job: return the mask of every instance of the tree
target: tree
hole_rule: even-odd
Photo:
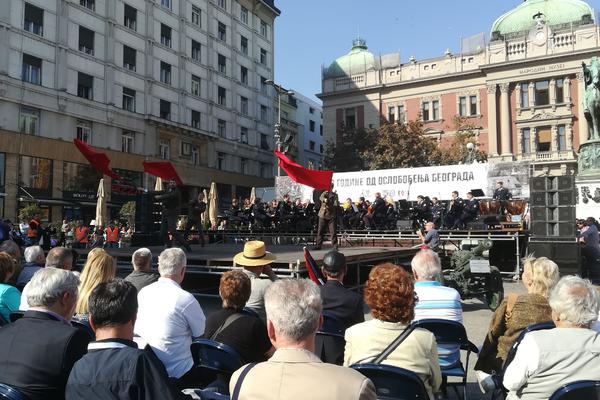
[[[30,204],[20,209],[18,214],[18,218],[22,221],[29,221],[37,214],[42,214],[42,210],[41,209],[37,204],[33,203]]]
[[[123,219],[127,220],[129,225],[132,226],[134,225],[136,208],[136,202],[134,201],[129,201],[123,205],[119,211],[119,216]]]
[[[468,161],[472,156],[472,160],[479,162],[483,162],[487,160],[487,154],[478,148],[480,145],[476,138],[476,130],[479,129],[476,125],[468,122],[466,118],[458,116],[454,116],[453,122],[455,133],[454,137],[449,147],[441,149],[441,164],[446,165],[450,165],[464,163]],[[474,146],[472,155],[469,154],[470,151],[466,148],[468,143],[472,143]]]
[[[342,140],[335,144],[330,141],[326,142],[324,153],[324,168],[338,172],[358,171],[367,168],[362,155],[377,134],[377,130],[353,129],[350,130],[342,129]]]

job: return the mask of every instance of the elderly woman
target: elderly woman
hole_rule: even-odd
[[[373,319],[353,326],[347,329],[345,333],[346,344],[344,358],[344,366],[349,366],[356,363],[369,362],[380,353],[409,326],[414,317],[414,308],[417,300],[415,295],[412,278],[403,268],[388,263],[377,266],[371,270],[364,293],[365,301],[372,311]],[[442,380],[438,357],[436,341],[432,333],[423,329],[415,329],[382,363],[403,368],[415,372],[423,381],[430,397],[433,398],[433,393],[438,392]]]
[[[507,368],[504,375],[503,384],[509,391],[508,400],[520,399],[525,400],[549,399],[554,391],[567,383],[584,380],[600,381],[600,336],[589,327],[597,319],[599,308],[599,294],[589,281],[575,276],[565,276],[556,285],[550,294],[549,303],[552,310],[552,319],[556,326],[556,329],[536,331],[527,334],[522,341],[513,360]]]
[[[14,287],[6,283],[15,272],[15,263],[13,259],[9,254],[1,252],[0,255],[0,315],[5,323],[10,321],[9,317],[11,313],[17,311],[19,308],[21,293]]]
[[[241,270],[232,270],[223,274],[220,280],[219,293],[223,301],[221,310],[211,314],[207,319],[203,337],[229,345],[237,351],[245,362],[261,362],[269,358],[273,354],[274,349],[267,334],[266,326],[259,317],[245,313],[243,309],[250,296],[251,288],[250,278]]]
[[[501,371],[508,352],[523,329],[532,324],[552,321],[551,311],[548,301],[549,293],[559,279],[559,270],[557,264],[545,257],[535,259],[531,257],[525,261],[522,281],[528,293],[523,295],[511,294],[503,301],[493,315],[491,323],[477,362],[475,368],[482,392],[487,392],[494,389],[494,382],[489,375]]]

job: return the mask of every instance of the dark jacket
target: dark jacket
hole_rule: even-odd
[[[336,317],[342,324],[345,329],[351,326],[364,321],[363,299],[360,295],[344,287],[340,282],[334,280],[330,280],[320,287],[323,304],[323,312]]]
[[[191,219],[196,220],[200,220],[201,218],[201,214],[205,212],[206,210],[206,203],[203,201],[199,201],[198,199],[194,199],[188,203],[188,218]]]
[[[133,271],[123,279],[133,284],[136,288],[139,293],[144,287],[149,285],[157,281],[159,277],[158,273],[151,272]]]
[[[336,211],[339,206],[339,202],[337,194],[333,192],[326,191],[321,194],[319,199],[321,204],[318,214],[319,218],[327,219],[331,219],[336,217]]]
[[[90,340],[89,334],[68,324],[45,312],[35,311],[26,311],[24,317],[0,329],[0,382],[13,386],[22,392],[31,400],[51,400],[64,398],[65,385],[74,363],[85,354]]]
[[[21,288],[25,286],[31,279],[36,272],[44,267],[43,263],[42,265],[33,262],[29,262],[24,264],[23,263],[23,267],[17,278],[16,285]]]
[[[165,191],[156,193],[155,198],[158,202],[159,200],[162,204],[162,209],[164,214],[171,214],[176,215],[179,211],[181,200],[181,194],[180,189],[176,187],[177,188],[170,188]]]

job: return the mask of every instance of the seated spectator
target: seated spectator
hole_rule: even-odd
[[[266,317],[264,302],[264,294],[273,281],[278,278],[272,270],[270,264],[277,258],[274,254],[267,252],[264,242],[260,241],[249,241],[245,243],[243,252],[237,254],[233,259],[234,265],[243,267],[243,271],[251,279],[251,293],[248,301],[246,307],[256,312],[264,322]],[[267,275],[269,279],[261,279],[262,274]]]
[[[259,362],[264,361],[272,355],[274,350],[267,334],[265,324],[257,317],[243,312],[244,307],[250,295],[251,287],[250,279],[241,270],[232,270],[224,273],[220,280],[219,293],[223,301],[223,308],[207,317],[204,337],[230,346],[235,349],[245,362]]]
[[[65,387],[70,372],[74,363],[85,354],[90,338],[88,334],[82,330],[73,327],[68,321],[72,318],[77,298],[79,280],[73,273],[53,268],[43,268],[34,275],[28,286],[28,301],[31,307],[22,318],[0,329],[0,382],[14,387],[25,394],[29,400],[64,399]]]
[[[443,286],[441,282],[443,278],[440,260],[438,254],[431,250],[420,250],[413,258],[411,262],[412,271],[415,282],[414,285],[414,290],[417,295],[419,300],[415,307],[415,315],[414,320],[429,319],[446,319],[463,323],[463,319],[460,294],[455,289]]]
[[[343,282],[347,272],[346,258],[343,253],[333,250],[325,254],[323,260],[322,272],[327,279],[325,285],[320,286],[321,294],[323,305],[323,312],[336,317],[341,324],[344,330],[351,326],[364,321],[364,306],[362,298],[359,294],[344,287]]]
[[[523,339],[512,362],[507,366],[503,379],[503,384],[509,391],[507,399],[511,400],[518,399],[526,400],[549,399],[555,390],[568,383],[584,380],[600,381],[600,336],[589,327],[598,318],[599,304],[599,294],[589,281],[575,276],[565,276],[556,285],[551,292],[549,299],[555,329],[530,332]]]
[[[143,288],[157,281],[159,277],[159,275],[151,271],[152,265],[152,254],[150,250],[146,248],[140,248],[135,251],[132,256],[132,265],[134,270],[124,280],[131,282],[136,288],[138,292]]]
[[[50,250],[47,254],[45,264],[45,268],[56,268],[70,271],[72,269],[73,261],[70,249],[63,247],[55,247]],[[26,284],[22,292],[19,310],[24,311],[28,310],[29,306],[27,302],[28,284]]]
[[[551,290],[559,279],[559,270],[557,264],[545,257],[536,259],[532,258],[525,260],[522,281],[528,293],[523,295],[510,294],[503,301],[495,312],[475,366],[478,381],[483,392],[489,392],[495,388],[495,384],[490,374],[501,372],[508,352],[519,335],[527,326],[552,320],[550,306],[548,302],[548,296]]]
[[[361,362],[370,362],[391,344],[409,325],[414,317],[414,308],[417,300],[414,290],[411,276],[403,268],[388,263],[377,266],[371,270],[364,293],[365,301],[372,311],[373,319],[353,326],[347,329],[345,334],[346,344],[344,359],[344,365],[348,366]],[[433,393],[437,393],[442,382],[441,374],[435,337],[431,332],[419,328],[410,333],[406,338],[382,363],[407,369],[415,373],[423,380],[429,396],[433,399]]]
[[[95,248],[88,253],[87,260],[82,271],[80,279],[81,283],[79,289],[79,295],[76,307],[76,319],[82,322],[86,323],[88,318],[88,302],[90,294],[98,284],[112,281],[115,277],[117,268],[115,258],[113,257],[104,250],[99,248]]]
[[[45,262],[46,258],[43,249],[38,245],[25,248],[24,253],[25,263],[17,279],[16,283],[17,287],[22,288],[30,281],[34,273],[40,269],[44,267]]]
[[[193,295],[181,288],[181,284],[185,278],[187,260],[184,251],[178,248],[171,248],[163,251],[160,255],[158,261],[158,269],[160,277],[158,281],[145,287],[138,295],[139,310],[134,332],[148,343],[152,349],[165,366],[169,376],[178,380],[178,385],[180,389],[195,387],[200,380],[198,369],[193,368],[193,360],[190,347],[193,337],[200,337],[205,331],[205,316],[198,302]]]
[[[75,363],[66,386],[66,400],[117,399],[121,400],[156,399],[164,400],[185,398],[171,383],[163,365],[151,350],[139,350],[133,339],[133,331],[138,308],[137,291],[131,283],[119,279],[106,283],[101,283],[95,287],[89,297],[88,304],[91,325],[96,334],[96,340],[88,345],[88,353]]]
[[[302,399],[310,397],[311,400],[356,399],[376,399],[374,387],[371,381],[356,371],[331,364],[322,363],[314,354],[316,332],[321,322],[322,304],[318,286],[309,280],[280,280],[271,285],[265,295],[268,334],[276,350],[269,361],[244,366],[233,374],[230,384],[230,391],[233,395],[235,386],[243,371],[248,368],[239,395],[239,400],[270,399]]]
[[[12,257],[15,262],[15,271],[13,275],[10,279],[8,283],[14,286],[20,273],[22,268],[21,263],[21,259],[22,253],[20,248],[18,244],[12,240],[4,240],[0,245],[0,253],[7,253]]]
[[[11,256],[5,253],[0,253],[0,318],[1,316],[5,323],[10,321],[10,314],[13,312],[18,311],[20,303],[21,294],[15,287],[8,284],[7,283],[14,272],[15,268],[15,263]]]

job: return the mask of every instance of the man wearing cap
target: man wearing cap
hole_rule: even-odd
[[[332,183],[330,190],[324,191],[320,196],[320,207],[318,213],[318,222],[315,251],[316,250],[320,249],[324,240],[324,233],[325,227],[328,227],[333,247],[337,245],[337,211],[339,207],[339,202],[337,194],[333,190],[333,185]]]
[[[274,254],[267,252],[264,242],[260,241],[249,241],[245,243],[243,252],[237,253],[233,259],[234,265],[243,267],[243,272],[250,278],[251,284],[251,293],[245,307],[256,312],[263,321],[266,321],[266,315],[264,301],[264,295],[267,289],[277,278],[270,265],[276,258]],[[267,275],[269,279],[262,279],[261,274]]]

